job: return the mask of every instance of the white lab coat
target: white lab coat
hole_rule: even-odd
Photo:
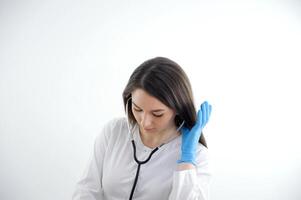
[[[153,149],[144,146],[141,140],[138,126],[135,127],[131,136],[128,130],[126,118],[117,118],[108,122],[97,137],[95,141],[94,148],[91,158],[81,178],[77,184],[73,196],[73,200],[128,200],[133,185],[136,172],[138,166],[133,157],[133,150],[131,142],[132,138],[135,140],[137,158],[141,161],[145,160]],[[133,198],[136,200],[209,200],[209,184],[211,179],[211,175],[208,165],[208,149],[201,144],[198,145],[197,152],[197,168],[189,170],[177,171],[177,160],[179,159],[181,146],[181,135],[161,147],[154,153],[150,160],[145,164],[141,165],[138,181]]]

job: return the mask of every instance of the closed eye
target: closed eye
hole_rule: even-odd
[[[153,113],[153,116],[158,117],[162,117],[164,115],[162,114],[157,114]],[[142,110],[135,108],[133,108],[135,112],[142,112]]]
[[[140,112],[143,111],[135,108],[133,109],[137,112]]]

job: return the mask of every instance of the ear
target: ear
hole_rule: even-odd
[[[177,127],[181,126],[181,124],[182,124],[184,120],[183,121],[182,117],[178,114],[177,113],[174,120]]]

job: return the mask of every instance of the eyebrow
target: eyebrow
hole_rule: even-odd
[[[154,109],[156,110],[152,110],[152,112],[164,111],[164,109]],[[140,109],[142,109],[138,106],[132,101],[133,104]]]

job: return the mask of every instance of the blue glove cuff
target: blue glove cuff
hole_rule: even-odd
[[[182,152],[181,158],[176,162],[179,163],[190,163],[195,165],[196,167],[195,156],[196,155],[189,153],[184,153]]]
[[[194,165],[196,166],[198,165],[194,162],[196,161],[188,160],[190,161],[186,160],[188,161],[178,160],[177,161],[178,164],[183,163],[189,163]]]

